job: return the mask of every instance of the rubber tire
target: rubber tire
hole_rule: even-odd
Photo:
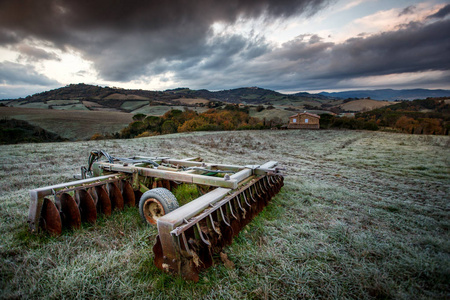
[[[147,200],[152,198],[156,200],[162,206],[164,210],[164,215],[179,208],[179,204],[176,198],[168,189],[159,187],[161,188],[155,188],[148,191],[143,194],[142,195],[139,202],[139,210],[142,220],[146,223],[150,225],[155,225],[150,223],[145,216],[144,211],[144,206]]]

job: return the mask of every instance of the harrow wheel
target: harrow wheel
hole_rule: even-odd
[[[149,224],[156,224],[157,220],[164,215],[178,208],[179,206],[178,202],[175,196],[168,190],[164,188],[155,188],[151,190],[144,193],[140,199],[139,204],[139,211],[143,221]]]

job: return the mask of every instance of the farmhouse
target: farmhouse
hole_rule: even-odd
[[[320,116],[313,114],[305,112],[301,113],[298,113],[295,115],[289,117],[288,129],[319,129],[319,124]]]

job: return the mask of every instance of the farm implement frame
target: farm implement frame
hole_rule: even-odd
[[[245,166],[207,163],[200,158],[174,159],[167,157],[150,157],[140,156],[129,158],[116,158],[103,151],[91,151],[87,167],[82,167],[79,180],[36,189],[30,191],[31,200],[28,220],[30,232],[46,231],[52,235],[61,235],[63,228],[75,229],[80,227],[82,222],[95,223],[98,214],[111,215],[114,210],[120,210],[127,206],[138,206],[141,217],[147,223],[157,225],[158,235],[153,249],[155,265],[163,271],[179,275],[188,280],[198,281],[200,271],[213,265],[213,255],[219,253],[227,245],[231,244],[233,237],[257,215],[280,190],[283,185],[283,177],[275,161],[270,161],[261,165],[249,165]],[[181,207],[172,192],[182,183],[195,184],[202,195]]]

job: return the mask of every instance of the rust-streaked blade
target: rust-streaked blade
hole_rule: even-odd
[[[108,184],[108,185],[110,200],[111,200],[112,210],[118,209],[119,210],[123,210],[124,206],[124,200],[119,188],[118,188],[116,183],[112,182]]]
[[[112,208],[110,199],[107,193],[103,187],[101,186],[96,186],[95,189],[97,196],[97,210],[107,216],[110,216],[112,212]]]
[[[98,201],[98,197],[95,191],[95,187],[90,187],[92,188],[88,188],[87,192],[89,193],[93,200],[95,206],[97,206]]]
[[[61,234],[62,230],[62,223],[60,215],[58,210],[55,205],[50,199],[44,198],[39,225],[43,230],[47,231],[50,235],[57,236]]]
[[[64,193],[60,195],[61,210],[63,217],[63,224],[69,228],[76,228],[74,229],[80,228],[81,224],[81,217],[79,209],[75,201],[71,195],[67,193]]]
[[[123,181],[123,190],[122,194],[124,202],[124,205],[132,207],[136,206],[135,205],[135,194],[131,185],[128,181]]]
[[[79,199],[79,207],[82,221],[85,221],[94,224],[97,218],[97,213],[93,198],[91,196],[86,190],[80,190],[77,192]]]

